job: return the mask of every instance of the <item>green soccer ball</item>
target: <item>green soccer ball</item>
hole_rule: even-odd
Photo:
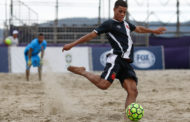
[[[144,115],[144,111],[143,107],[139,104],[135,103],[133,103],[129,105],[126,110],[126,116],[132,121],[136,121],[140,120],[143,116]]]

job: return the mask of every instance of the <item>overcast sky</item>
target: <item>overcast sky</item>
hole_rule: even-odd
[[[176,1],[178,0],[128,0],[129,7],[128,11],[130,12],[130,19],[138,21],[153,21],[172,22],[176,22]],[[13,0],[14,2],[14,9],[13,7],[15,17],[18,18],[22,18],[20,19],[26,20],[30,19],[31,21],[35,21],[42,22],[55,19],[55,5],[56,0],[40,0],[42,1],[36,0]],[[60,20],[62,18],[79,17],[86,17],[91,18],[98,17],[98,10],[99,0],[58,0],[59,2],[59,12],[58,16]],[[9,18],[10,12],[10,0],[0,0],[0,17],[1,15],[0,22],[0,27],[2,27],[5,20]],[[190,15],[189,17],[190,9],[190,0],[180,0],[180,21],[182,22],[186,21],[190,21]],[[101,17],[107,18],[109,17],[108,6],[108,2],[109,0],[101,0]],[[113,17],[113,8],[114,2],[117,0],[110,0],[111,3],[111,14],[110,16]],[[30,13],[29,11],[30,8]]]

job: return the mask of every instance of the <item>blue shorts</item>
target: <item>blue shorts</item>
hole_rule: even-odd
[[[35,67],[39,67],[40,65],[40,57],[37,55],[33,55],[32,57],[31,55],[32,66]],[[29,68],[27,62],[28,64],[28,59],[29,59],[28,55],[25,54],[26,66],[27,70]]]

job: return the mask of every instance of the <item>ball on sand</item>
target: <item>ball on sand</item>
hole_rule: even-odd
[[[142,118],[144,114],[144,110],[142,106],[141,105],[136,103],[132,103],[131,106],[130,104],[126,110],[126,115],[129,119],[133,121],[137,121],[141,119]]]

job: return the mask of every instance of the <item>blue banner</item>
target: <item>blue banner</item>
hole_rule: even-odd
[[[183,47],[181,48],[185,47],[189,47],[190,45],[190,36],[186,36],[182,37],[175,37],[171,38],[173,37],[168,38],[164,37],[150,37],[149,40],[149,45],[154,46],[158,46],[162,45],[164,48],[164,49],[169,47],[169,48],[173,47],[176,48]]]
[[[111,48],[107,47],[92,47],[92,58],[93,70],[96,71],[102,71],[103,70],[106,63],[106,54],[109,52]]]
[[[138,47],[134,48],[134,63],[133,61],[132,66],[136,69],[142,70],[155,69],[164,69],[164,63],[163,56],[164,58],[163,52],[163,48],[160,46],[154,46],[150,47]]]
[[[165,61],[165,68],[168,69],[189,69],[190,67],[190,36],[186,36],[182,37],[175,37],[171,38],[157,37],[150,37],[150,42],[149,40],[150,45],[154,46],[158,46],[162,45],[164,47]]]
[[[135,47],[134,50],[134,63],[133,61],[132,66],[136,69],[148,70],[149,69],[164,69],[163,50],[164,49],[160,46],[154,46],[152,47]],[[92,50],[92,58],[93,70],[96,71],[101,71],[103,70],[106,63],[106,55],[110,50],[112,48],[104,47],[93,47]]]
[[[9,71],[8,66],[8,47],[0,47],[0,72],[8,72]]]
[[[181,47],[175,48],[173,47],[171,48],[167,47],[169,48],[164,48],[165,56],[165,68],[168,69],[189,69],[190,67],[190,47]]]

